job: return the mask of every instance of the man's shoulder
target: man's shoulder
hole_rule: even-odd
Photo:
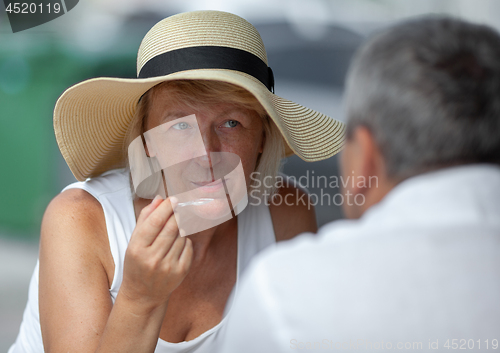
[[[319,229],[318,234],[308,233],[303,233],[292,239],[282,242],[277,243],[276,245],[265,250],[258,255],[253,262],[255,266],[265,269],[268,276],[285,277],[289,274],[299,277],[302,276],[308,276],[308,268],[316,272],[321,271],[321,266],[333,266],[332,260],[340,261],[340,257],[336,257],[334,254],[342,251],[341,248],[355,248],[357,243],[361,242],[370,235],[364,232],[365,227],[358,221],[346,220],[338,220],[325,225]]]
[[[500,274],[498,233],[488,228],[441,228],[432,230],[424,226],[415,229],[375,226],[372,222],[365,224],[361,221],[339,221],[320,228],[318,236],[302,235],[290,241],[284,242],[262,254],[247,273],[245,289],[251,288],[274,321],[285,324],[290,339],[299,337],[330,338],[334,331],[337,337],[351,337],[355,332],[362,336],[369,333],[390,339],[396,337],[398,332],[409,333],[414,326],[421,330],[414,336],[419,339],[434,332],[450,334],[456,328],[453,320],[444,326],[435,325],[441,315],[453,316],[460,311],[461,332],[468,333],[473,332],[478,313],[486,311],[499,312],[500,306],[495,298],[500,294],[500,288],[493,282]],[[500,328],[500,322],[494,314],[485,316],[480,328],[490,333],[491,327]],[[479,293],[490,293],[481,301],[470,301]]]
[[[303,233],[292,239],[278,244],[261,254],[262,261],[270,261],[275,257],[289,257],[300,253],[303,255],[313,253],[318,250],[334,246],[341,246],[343,243],[347,245],[354,242],[361,241],[369,235],[366,230],[370,227],[358,220],[347,220],[343,219],[331,222],[320,227],[316,234],[310,233]]]

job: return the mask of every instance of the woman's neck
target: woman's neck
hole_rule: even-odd
[[[214,227],[188,236],[191,240],[193,245],[193,262],[199,262],[203,261],[208,253],[212,250],[224,249],[226,247],[220,246],[224,243],[227,242],[229,237],[237,235],[237,219],[236,217]]]

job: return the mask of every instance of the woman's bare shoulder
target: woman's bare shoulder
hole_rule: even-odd
[[[104,212],[100,202],[93,196],[83,189],[68,189],[59,194],[49,203],[42,220],[40,243],[40,255],[42,260],[44,254],[49,254],[53,257],[65,258],[71,255],[87,262],[98,261],[102,263],[108,275],[112,275],[114,268],[108,241]]]
[[[101,205],[97,199],[86,191],[82,189],[75,189],[66,190],[54,197],[48,206],[44,215],[42,223],[42,230],[51,230],[55,231],[64,229],[69,230],[71,229],[76,232],[81,231],[100,231],[105,230],[105,222],[104,213]]]
[[[64,191],[55,196],[49,204],[47,211],[53,212],[59,210],[61,211],[69,207],[68,211],[79,209],[77,210],[97,211],[102,208],[98,200],[88,192],[83,189],[77,188],[72,188]]]
[[[281,177],[282,182],[278,183],[277,191],[270,204],[270,210],[273,221],[276,238],[277,241],[286,240],[292,238],[301,233],[306,232],[317,232],[317,227],[314,206],[311,204],[308,191],[293,179],[282,174]]]

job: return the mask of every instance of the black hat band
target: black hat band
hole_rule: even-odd
[[[272,70],[259,57],[244,50],[229,47],[211,46],[198,46],[179,49],[163,53],[152,58],[142,67],[137,78],[148,78],[168,75],[180,71],[202,69],[223,69],[239,71],[250,75],[254,77],[264,84],[269,90],[274,93],[274,76]]]

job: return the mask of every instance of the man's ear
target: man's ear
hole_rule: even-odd
[[[353,195],[364,195],[362,204],[344,202],[343,206],[344,212],[347,218],[355,219],[361,217],[364,212],[369,208],[380,201],[397,183],[392,180],[388,179],[385,161],[372,133],[367,127],[361,126],[357,126],[352,131],[346,143],[341,159],[342,173],[345,180],[342,185],[346,190],[346,196],[349,192]]]
[[[357,178],[353,182],[353,186],[351,190],[354,194],[365,194],[368,190],[368,182],[369,178],[375,176],[379,177],[380,169],[380,153],[373,136],[369,129],[364,126],[357,126],[353,131],[348,142],[351,146],[351,151],[350,156],[345,156],[353,159],[350,161],[351,169],[351,176]]]

